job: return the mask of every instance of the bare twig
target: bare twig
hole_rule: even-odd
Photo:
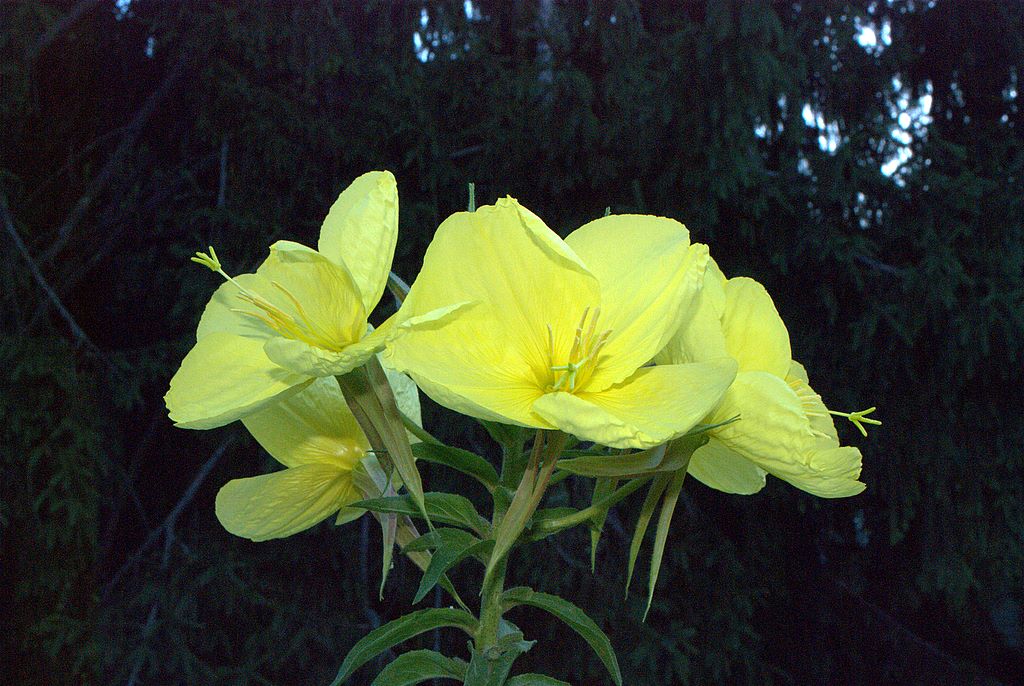
[[[44,32],[30,50],[28,57],[31,62],[58,37],[84,14],[103,0],[81,0]]]
[[[220,154],[220,170],[219,185],[216,206],[219,210],[225,206],[226,196],[227,172],[228,150],[228,140],[226,134],[222,139]]]
[[[216,448],[210,457],[201,467],[174,507],[159,525],[150,531],[146,539],[128,558],[106,583],[102,593],[102,598],[106,598],[127,571],[163,536],[165,537],[164,560],[169,554],[169,548],[174,536],[174,527],[179,516],[195,497],[197,491],[232,441],[232,437],[228,437]],[[162,559],[161,568],[166,565]]]
[[[856,254],[853,258],[871,268],[881,272],[902,278],[904,275],[904,270],[899,268],[882,262],[874,258],[861,254]]]
[[[17,231],[7,205],[6,196],[0,191],[0,214],[5,228],[16,248],[28,265],[33,278],[67,324],[76,340],[90,351],[102,358],[104,357],[102,353],[81,328],[71,314],[60,300],[55,292],[43,275]]]
[[[87,211],[96,197],[112,179],[115,173],[124,167],[125,159],[133,147],[138,136],[146,122],[183,73],[187,55],[183,52],[169,69],[162,83],[147,99],[136,113],[131,122],[124,128],[125,132],[117,147],[101,170],[93,179],[60,226],[55,241],[43,254],[42,261],[47,262],[63,249],[71,237],[72,233]]]

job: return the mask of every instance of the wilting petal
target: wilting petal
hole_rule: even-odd
[[[398,197],[395,179],[389,171],[377,171],[364,174],[353,181],[340,195],[331,208],[322,226],[317,250],[332,261],[347,267],[361,295],[361,301],[366,313],[371,313],[383,293],[391,266],[397,239],[398,227]]]
[[[351,471],[369,448],[363,433],[348,407],[336,380],[332,376],[316,380],[300,392],[242,420],[244,425],[269,454],[286,466],[293,467],[305,464],[326,464]]]
[[[256,541],[285,537],[306,529],[334,514],[343,506],[359,499],[349,472],[328,464],[307,464],[268,474],[254,477],[232,480],[222,487],[216,497],[216,515],[222,524],[230,533]]]
[[[715,362],[642,368],[624,382],[598,393],[548,393],[534,402],[534,411],[562,430],[586,440],[616,448],[647,448],[660,444],[684,434],[709,413],[716,406],[735,375],[735,362],[729,358]]]
[[[587,384],[589,390],[598,391],[622,380],[653,358],[677,331],[681,322],[687,316],[701,285],[708,258],[706,246],[690,246],[689,234],[685,226],[671,219],[644,215],[610,215],[588,223],[568,236],[566,242],[579,256],[599,281],[601,290],[601,313],[596,328],[612,332],[601,354],[602,361]]]
[[[263,351],[263,341],[222,332],[214,332],[200,339],[182,362],[181,367],[171,380],[170,387],[164,399],[171,418],[179,427],[201,429],[218,427],[253,413],[302,389],[311,381],[310,377],[292,372],[273,363]]]
[[[787,383],[795,390],[802,403],[804,411],[810,421],[812,429],[838,445],[839,440],[834,422],[820,396],[809,385],[807,373],[803,365],[794,360],[791,364],[790,371],[786,378]]]
[[[688,467],[688,473],[709,487],[723,492],[744,495],[756,493],[764,487],[766,480],[766,472],[758,467],[752,462],[726,447],[712,437],[709,442],[694,452]]]
[[[738,361],[740,371],[765,371],[783,379],[789,371],[791,359],[790,342],[788,332],[768,293],[761,284],[749,278],[739,277],[729,279],[725,286],[727,300],[722,326],[729,354]]]
[[[282,367],[300,374],[317,377],[334,376],[344,374],[362,365],[383,348],[383,341],[369,340],[365,339],[347,346],[342,351],[331,351],[296,340],[277,337],[266,341],[264,348],[266,356]]]
[[[724,397],[721,406],[712,417],[711,422],[725,421],[739,414],[739,419],[714,430],[714,436],[728,447],[771,473],[792,462],[808,442],[814,438],[797,396],[782,379],[766,372],[740,372]]]
[[[836,498],[856,495],[865,489],[865,484],[859,481],[862,459],[859,449],[852,447],[822,447],[819,442],[816,447],[809,448],[784,469],[768,470],[772,474],[798,488],[819,497]]]

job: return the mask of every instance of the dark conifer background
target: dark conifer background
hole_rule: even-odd
[[[611,634],[629,684],[1013,684],[1024,674],[1024,392],[1024,176],[1017,79],[1024,69],[1024,6],[1016,2],[837,2],[476,0],[465,2],[7,0],[0,5],[0,566],[5,684],[327,684],[351,644],[375,624],[409,610],[416,572],[400,562],[378,603],[379,537],[369,521],[338,529],[326,524],[286,540],[255,544],[226,534],[213,516],[213,496],[226,480],[270,470],[273,463],[238,424],[205,433],[174,429],[161,399],[218,279],[186,259],[212,243],[231,272],[251,271],[277,238],[312,243],[337,192],[365,170],[389,168],[400,181],[401,236],[394,270],[411,280],[437,223],[466,204],[466,182],[474,181],[481,204],[510,193],[563,234],[605,211],[663,214],[684,221],[730,275],[751,275],[767,285],[790,329],[795,352],[832,408],[877,407],[885,425],[864,440],[848,425],[840,435],[863,449],[866,493],[844,501],[817,500],[775,480],[757,497],[733,497],[688,483],[649,619],[641,624],[643,583],[623,601],[625,554],[638,501],[612,515],[591,576],[585,531],[543,542],[510,577],[578,601]],[[605,679],[595,658],[540,614],[518,620],[539,643],[522,665],[588,685]],[[485,433],[430,404],[427,426],[444,440],[494,455]],[[587,502],[587,486],[569,481],[551,500]],[[456,488],[450,475],[424,464],[427,487]],[[428,639],[457,654],[462,640],[443,632]]]

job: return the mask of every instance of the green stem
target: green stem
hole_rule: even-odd
[[[417,424],[405,413],[400,411],[403,425],[409,432],[425,443],[438,445],[442,445],[442,442]]]
[[[475,649],[480,652],[497,643],[499,628],[502,616],[502,605],[501,600],[507,568],[507,556],[498,563],[490,577],[485,580],[485,585],[481,592],[481,607],[477,632],[475,638]]]

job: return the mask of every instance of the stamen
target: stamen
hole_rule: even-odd
[[[882,422],[876,419],[865,417],[869,414],[875,411],[877,407],[871,407],[865,410],[850,413],[828,410],[829,414],[846,418],[857,427],[865,438],[868,434],[863,424],[882,425]]]
[[[559,365],[552,364],[549,368],[551,372],[559,373],[558,378],[547,388],[551,392],[566,390],[571,393],[575,391],[580,381],[580,373],[587,373],[587,366],[596,361],[598,354],[609,338],[612,331],[608,330],[596,335],[600,308],[595,308],[590,318],[591,308],[586,307],[576,329],[566,363]],[[553,328],[548,324],[548,333],[550,360],[554,361],[556,355]]]

